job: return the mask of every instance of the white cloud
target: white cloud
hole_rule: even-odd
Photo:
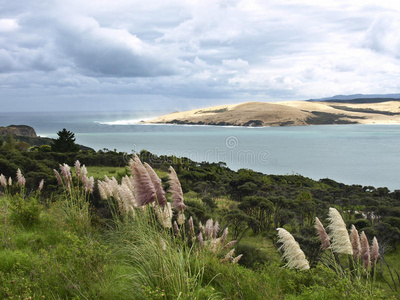
[[[0,92],[10,98],[42,94],[53,100],[59,97],[83,97],[101,99],[92,95],[106,95],[111,98],[132,99],[146,96],[179,102],[183,99],[197,99],[193,105],[199,105],[200,99],[218,102],[229,101],[299,99],[322,97],[350,93],[393,93],[399,91],[400,49],[400,30],[399,5],[392,1],[359,0],[355,1],[336,0],[326,1],[300,0],[287,1],[239,0],[192,0],[150,1],[128,0],[71,1],[47,0],[38,2],[21,0],[5,3],[0,16]]]
[[[0,19],[0,32],[4,32],[3,33],[7,32],[11,32],[15,31],[19,29],[19,27],[18,23],[16,19]]]

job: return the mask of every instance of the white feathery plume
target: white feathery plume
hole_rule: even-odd
[[[212,219],[208,219],[206,222],[205,231],[205,235],[207,239],[211,239],[213,234],[214,227],[214,223]]]
[[[11,186],[12,186],[12,179],[10,176],[8,180],[8,185]]]
[[[182,210],[180,211],[179,211],[177,219],[177,223],[180,225],[183,225],[185,220],[185,216]]]
[[[237,241],[235,240],[233,240],[229,242],[221,249],[224,250],[231,248],[234,244],[236,244]]]
[[[172,211],[172,207],[171,203],[167,202],[166,206],[162,207],[160,206],[156,206],[155,209],[156,214],[159,222],[166,228],[172,228],[172,216],[173,212]]]
[[[328,227],[330,231],[331,248],[334,253],[339,253],[353,255],[353,251],[346,225],[341,216],[339,212],[334,208],[329,208],[329,218],[330,223]]]
[[[209,245],[209,247],[210,251],[214,253],[217,252],[217,251],[220,247],[220,238],[216,238],[218,239],[213,239],[207,242],[211,243]]]
[[[241,254],[236,257],[234,259],[233,257],[232,264],[235,264],[239,262],[243,255],[244,254]]]
[[[310,268],[309,263],[306,258],[304,253],[301,249],[299,245],[295,240],[293,236],[286,230],[282,228],[277,228],[278,234],[279,240],[278,238],[278,243],[282,243],[281,249],[283,249],[283,257],[287,262],[286,266],[291,269],[294,268],[300,270],[307,270]]]
[[[0,176],[0,184],[5,188],[7,185],[7,181],[6,177],[2,174]]]
[[[44,179],[42,179],[39,184],[38,189],[40,192],[43,188],[44,186]]]
[[[86,177],[86,176],[83,178],[86,178],[85,183],[85,190],[86,192],[91,194],[92,192],[93,194],[94,188],[94,177],[92,176],[89,178]]]
[[[104,186],[106,183],[102,181],[98,181],[98,188],[101,199],[105,199],[104,200],[108,198],[108,196],[106,192],[106,190]]]

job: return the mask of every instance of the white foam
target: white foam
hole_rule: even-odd
[[[135,125],[140,124],[141,121],[151,120],[150,119],[146,119],[142,118],[140,119],[134,119],[126,120],[108,121],[109,122],[101,121],[96,121],[94,122],[100,124],[105,125]]]

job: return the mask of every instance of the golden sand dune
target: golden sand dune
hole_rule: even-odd
[[[232,105],[224,105],[182,112],[176,112],[156,118],[147,122],[148,123],[187,124],[214,125],[257,126],[288,126],[305,125],[328,124],[393,124],[400,123],[400,102],[396,101],[390,101],[379,103],[372,103],[364,104],[321,102],[297,101],[292,101],[288,102],[276,102],[272,103],[260,102],[249,102]]]

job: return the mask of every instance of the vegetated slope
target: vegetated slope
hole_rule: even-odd
[[[398,101],[389,101],[373,103],[327,102],[301,101],[291,101],[289,102],[270,103],[260,102],[250,102],[234,105],[224,105],[182,112],[176,112],[148,121],[150,123],[181,124],[212,125],[255,126],[288,126],[334,124],[371,124],[375,123],[384,124],[396,124],[400,123],[400,106]]]

